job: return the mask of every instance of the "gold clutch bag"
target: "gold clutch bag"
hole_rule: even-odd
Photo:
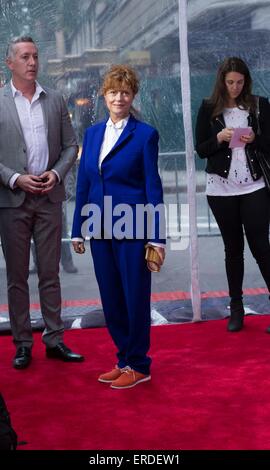
[[[153,272],[159,272],[161,268],[162,264],[162,261],[158,253],[151,244],[146,244],[145,247],[146,249],[145,258],[147,262],[148,269]]]

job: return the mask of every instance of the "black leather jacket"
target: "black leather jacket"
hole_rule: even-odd
[[[217,135],[225,126],[223,114],[211,119],[212,107],[206,100],[203,100],[198,113],[196,125],[196,149],[197,153],[200,158],[207,158],[206,172],[218,174],[224,178],[228,178],[232,156],[232,151],[229,147],[229,142],[218,143]],[[252,148],[257,147],[268,153],[270,159],[270,105],[267,98],[259,97],[259,107],[260,109],[259,118],[261,133],[259,136],[257,133],[257,117],[251,112],[248,117],[248,125],[251,126],[255,134],[255,138],[254,142],[247,145]],[[247,160],[252,178],[257,181],[262,175],[261,170],[257,161],[253,156],[247,155]]]

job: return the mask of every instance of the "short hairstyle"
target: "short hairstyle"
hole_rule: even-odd
[[[105,95],[109,89],[122,89],[126,87],[130,87],[135,96],[139,89],[139,80],[136,73],[134,69],[128,65],[122,64],[118,64],[116,65],[112,65],[110,69],[106,73],[104,77],[103,82],[101,89],[101,94]]]
[[[14,57],[15,53],[15,45],[21,43],[32,43],[36,45],[36,44],[32,37],[28,36],[20,36],[11,39],[8,44],[6,52],[6,59]]]

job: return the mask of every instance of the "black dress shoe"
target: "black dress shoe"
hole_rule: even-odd
[[[52,348],[46,348],[46,354],[48,358],[58,359],[62,360],[66,362],[80,362],[84,361],[84,356],[81,355],[73,352],[63,343],[61,342],[54,347]]]
[[[14,368],[18,369],[22,369],[26,368],[30,365],[32,357],[31,352],[31,348],[23,346],[22,346],[18,348],[16,354],[14,358],[13,363]]]

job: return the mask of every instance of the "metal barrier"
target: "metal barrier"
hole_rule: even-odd
[[[164,200],[166,204],[173,203],[177,203],[177,221],[174,222],[174,227],[169,227],[169,232],[175,230],[181,233],[181,224],[189,222],[185,220],[181,220],[181,204],[187,204],[187,180],[185,156],[185,151],[180,151],[178,152],[161,152],[159,155],[159,169],[164,191]],[[205,170],[200,168],[196,170],[196,191],[197,213],[197,227],[199,236],[215,236],[220,235],[220,233],[216,223],[208,205],[205,193],[206,175]]]

